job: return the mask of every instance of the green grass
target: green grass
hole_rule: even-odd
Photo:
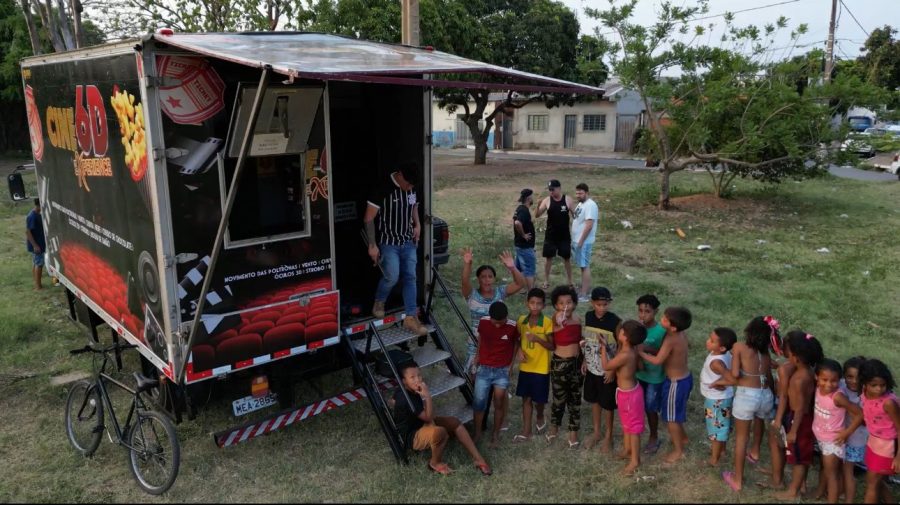
[[[66,351],[83,344],[86,334],[67,319],[61,289],[31,290],[30,257],[24,251],[23,224],[29,204],[0,204],[0,375],[32,373],[36,376],[13,383],[0,382],[0,441],[4,462],[0,467],[0,501],[142,502],[147,501],[403,501],[522,502],[555,501],[625,502],[764,501],[771,497],[751,485],[741,498],[733,496],[715,472],[702,466],[708,452],[703,424],[702,399],[696,390],[689,403],[688,432],[692,439],[687,462],[676,468],[663,468],[658,457],[646,458],[637,478],[617,477],[621,463],[595,453],[566,451],[560,442],[548,448],[543,440],[517,446],[507,442],[520,427],[520,401],[511,399],[512,427],[500,449],[484,451],[496,474],[489,479],[478,476],[463,451],[454,443],[446,458],[458,472],[446,479],[427,473],[422,455],[413,456],[410,467],[397,466],[366,402],[326,413],[283,431],[223,451],[214,446],[211,434],[235,423],[225,403],[214,403],[200,418],[177,426],[182,446],[182,470],[172,490],[160,499],[142,495],[128,473],[124,450],[104,442],[93,459],[81,459],[67,443],[62,420],[66,388],[50,386],[49,377],[91,367],[87,358],[70,358]],[[453,252],[464,246],[475,247],[475,262],[499,265],[496,255],[512,246],[510,219],[520,187],[542,188],[551,174],[569,188],[584,180],[601,208],[600,233],[594,249],[593,284],[609,286],[615,297],[612,309],[624,318],[635,317],[634,299],[647,292],[656,293],[665,305],[686,305],[693,313],[691,367],[699,376],[706,336],[714,326],[729,326],[739,331],[755,315],[774,314],[787,329],[801,328],[821,338],[828,356],[841,360],[856,354],[881,357],[900,376],[900,318],[896,309],[900,294],[900,183],[877,184],[828,178],[773,187],[741,181],[723,208],[698,205],[662,213],[654,209],[656,174],[640,171],[547,166],[546,170],[497,177],[491,164],[476,179],[442,173],[436,185],[435,213],[450,222]],[[708,192],[709,178],[702,173],[679,173],[673,177],[675,197]],[[436,306],[443,326],[461,355],[465,339],[443,299]],[[349,373],[341,372],[313,381],[324,391],[337,391],[350,383]],[[451,286],[458,288],[461,260],[456,253],[442,271]],[[300,401],[314,400],[319,394],[303,383],[296,389]],[[584,407],[582,438],[590,435],[590,408]],[[522,296],[509,301],[514,314],[525,309]],[[554,266],[552,282],[564,280],[560,264]],[[680,240],[673,229],[682,228],[688,237]],[[708,252],[697,251],[699,243],[713,246]],[[634,229],[624,229],[618,222],[628,219]],[[750,472],[750,481],[763,478]],[[825,246],[831,253],[815,252]]]

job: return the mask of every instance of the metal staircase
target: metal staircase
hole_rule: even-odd
[[[423,377],[434,399],[436,415],[456,416],[465,424],[473,419],[471,404],[473,399],[473,386],[430,309],[434,291],[434,282],[429,291],[424,313],[429,333],[426,337],[421,337],[402,326],[403,314],[393,314],[383,319],[368,321],[364,330],[344,335],[342,339],[351,361],[355,378],[361,382],[395,457],[404,463],[408,463],[408,449],[405,441],[397,426],[389,400],[393,397],[401,382],[397,366],[388,351],[395,348],[406,348],[422,371]],[[379,354],[385,356],[391,372],[390,376],[383,376],[377,373],[375,363]],[[418,339],[418,346],[409,350],[409,342]],[[438,271],[434,270],[434,279],[439,279]],[[409,403],[408,392],[402,391]],[[446,287],[439,281],[446,294]],[[463,324],[470,333],[468,324]]]

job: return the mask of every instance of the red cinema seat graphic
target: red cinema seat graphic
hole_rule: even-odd
[[[309,328],[320,323],[328,323],[332,322],[336,323],[337,319],[336,314],[332,313],[324,314],[317,315],[313,317],[309,317],[306,322],[306,326]]]
[[[263,353],[273,353],[277,351],[299,346],[304,343],[305,326],[300,323],[287,323],[289,324],[279,325],[267,331],[263,337]]]
[[[274,327],[274,323],[271,321],[261,321],[249,324],[241,327],[238,332],[240,334],[263,334],[270,329]]]
[[[237,362],[253,358],[262,354],[262,338],[257,334],[251,333],[249,334],[242,334],[238,336],[224,341],[216,346],[216,361],[217,365],[233,364]]]
[[[307,308],[295,303],[293,304],[286,304],[283,306],[282,313],[284,316],[299,313],[307,313]]]
[[[253,315],[250,319],[251,324],[256,323],[262,321],[269,321],[274,322],[278,320],[281,316],[281,312],[277,310],[270,310],[272,309]]]
[[[308,325],[306,329],[306,341],[307,343],[320,341],[338,335],[338,325],[336,321],[324,322],[312,325]]]
[[[216,354],[213,346],[204,344],[196,345],[192,348],[193,370],[196,371],[201,371],[210,369],[215,366],[215,356]]]
[[[276,326],[280,326],[286,324],[295,323],[299,323],[304,324],[307,319],[307,314],[304,312],[295,312],[297,313],[288,314],[283,316],[276,321]]]
[[[213,346],[215,346],[224,341],[238,336],[238,331],[235,329],[231,329],[221,332],[210,337],[207,343]]]

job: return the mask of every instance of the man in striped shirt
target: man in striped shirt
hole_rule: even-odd
[[[372,312],[373,316],[380,319],[384,317],[385,302],[393,287],[401,280],[402,295],[406,316],[403,322],[404,327],[422,336],[427,335],[427,329],[417,318],[417,286],[416,282],[417,246],[421,229],[418,214],[417,196],[414,189],[417,167],[412,163],[406,163],[390,174],[385,185],[381,188],[369,199],[364,219],[368,241],[368,254],[375,264],[380,264],[384,276],[378,283]]]

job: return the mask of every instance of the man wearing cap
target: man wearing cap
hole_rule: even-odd
[[[563,259],[568,282],[572,286],[572,272],[570,260],[571,254],[571,237],[569,225],[569,218],[573,213],[574,204],[571,198],[561,192],[561,183],[554,178],[548,184],[550,195],[542,200],[536,212],[535,217],[539,217],[547,212],[547,224],[542,252],[542,255],[545,259],[545,274],[543,288],[548,289],[550,284],[549,280],[550,276],[552,258],[558,255]]]
[[[375,318],[382,319],[385,314],[385,302],[394,286],[401,280],[402,295],[406,316],[403,322],[403,326],[421,336],[427,335],[428,330],[418,319],[416,272],[417,260],[417,245],[421,232],[416,194],[414,190],[417,168],[414,163],[405,163],[389,175],[384,186],[378,190],[369,200],[364,218],[368,247],[368,254],[375,264],[380,264],[383,275],[377,286],[372,313]],[[378,234],[376,237],[376,221]]]
[[[587,302],[590,289],[591,280],[590,269],[590,263],[599,214],[599,209],[597,205],[588,195],[589,188],[586,183],[581,183],[576,186],[576,197],[578,204],[574,211],[571,234],[572,240],[572,254],[577,265],[581,270],[581,284],[579,292],[579,302]]]
[[[521,271],[526,280],[526,290],[530,290],[534,285],[536,267],[535,246],[535,230],[530,210],[533,203],[533,192],[529,187],[521,190],[517,208],[513,216],[514,228],[514,242],[516,254],[515,261],[517,269]]]

